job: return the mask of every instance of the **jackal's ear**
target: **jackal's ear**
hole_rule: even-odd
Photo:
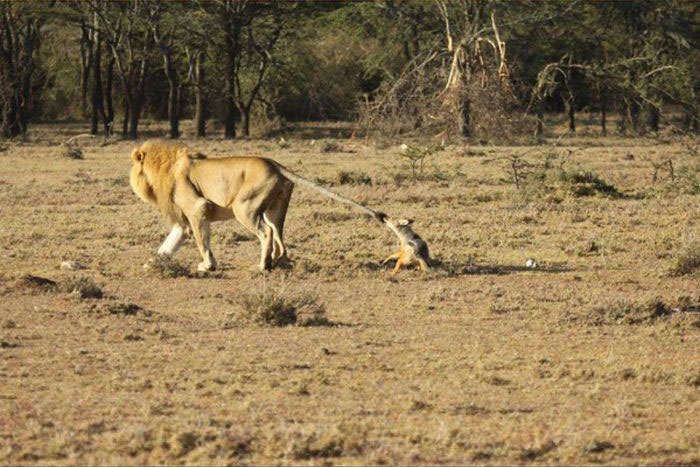
[[[142,163],[145,157],[145,153],[139,149],[134,149],[131,155],[131,158],[134,163]]]
[[[408,226],[412,224],[414,220],[410,219],[399,219],[398,221],[398,225],[403,226]]]

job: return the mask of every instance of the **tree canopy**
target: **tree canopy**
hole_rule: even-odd
[[[544,111],[566,112],[570,131],[576,131],[576,113],[584,109],[600,113],[602,133],[607,132],[606,115],[612,111],[620,115],[617,131],[641,133],[658,130],[660,122],[686,131],[700,128],[700,3],[677,0],[545,1],[416,0],[283,2],[240,0],[159,1],[155,0],[61,0],[52,2],[0,2],[0,135],[8,139],[25,133],[33,120],[89,119],[92,133],[113,131],[118,118],[125,138],[137,138],[140,118],[169,119],[171,138],[180,136],[179,119],[195,119],[198,136],[206,136],[208,121],[221,121],[225,138],[251,134],[251,125],[310,120],[354,120],[363,130],[394,133],[417,132],[455,137],[470,136],[488,137],[495,133],[541,132]]]

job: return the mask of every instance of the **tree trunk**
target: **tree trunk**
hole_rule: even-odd
[[[34,69],[34,52],[38,46],[40,24],[37,20],[24,18],[20,15],[13,16],[7,7],[0,18],[0,59],[2,63],[0,70],[0,130],[3,137],[10,138],[26,134],[32,105],[32,77]],[[24,33],[19,33],[20,28]]]
[[[464,99],[461,106],[461,113],[460,111],[461,122],[460,123],[462,136],[467,137],[471,136],[471,122],[470,103],[468,99]]]
[[[241,124],[244,136],[249,137],[250,135],[250,121],[251,107],[249,106],[241,109]]]
[[[562,97],[566,115],[568,120],[568,127],[570,132],[575,133],[576,131],[575,111],[575,107],[573,95],[567,90],[566,93],[562,95]]]
[[[173,81],[169,83],[170,88],[169,90],[168,111],[170,127],[170,138],[175,139],[179,138],[180,134],[179,127],[179,111],[178,113],[179,104],[178,93],[179,95],[177,84]]]
[[[122,137],[126,139],[128,138],[129,125],[130,113],[130,104],[129,99],[125,96],[124,103],[124,117],[122,127]]]
[[[627,117],[632,127],[632,129],[635,133],[639,133],[639,106],[636,102],[632,101],[628,101],[626,109]]]
[[[169,51],[164,53],[164,67],[169,86],[168,103],[168,117],[170,125],[170,138],[176,139],[180,136],[179,127],[179,94],[178,77],[173,65],[171,56]]]
[[[236,96],[235,89],[235,85],[238,48],[238,41],[240,28],[238,24],[227,17],[225,21],[226,29],[225,43],[226,49],[226,60],[224,73],[225,75],[225,133],[224,135],[226,139],[232,139],[236,137],[236,117],[238,113],[236,107],[235,100]]]
[[[89,107],[88,102],[89,83],[90,79],[92,60],[93,57],[91,32],[88,25],[83,22],[81,25],[82,35],[80,41],[81,67],[81,88],[82,110],[83,116],[87,116],[87,112]]]
[[[135,140],[138,138],[138,128],[141,106],[142,108],[143,103],[139,98],[135,99],[131,110],[129,116],[129,126],[128,139]]]
[[[534,136],[538,139],[542,137],[544,128],[544,99],[539,99],[536,108],[536,117],[537,121]]]
[[[93,51],[94,55],[92,59],[93,65],[93,77],[91,115],[91,128],[90,132],[92,135],[96,135],[98,131],[98,120],[100,115],[105,122],[106,120],[103,103],[103,94],[101,72],[101,39],[97,28],[93,33]]]
[[[198,53],[195,60],[195,68],[194,72],[195,78],[195,84],[194,88],[195,96],[195,117],[196,135],[198,138],[202,138],[206,136],[206,105],[203,87],[205,76],[203,65],[204,58],[202,53]]]
[[[604,96],[601,95],[600,104],[600,118],[601,132],[602,136],[607,136],[607,108]]]
[[[114,79],[114,59],[112,56],[107,65],[105,89],[103,95],[104,95],[106,111],[104,123],[105,129],[105,135],[107,136],[112,135],[114,123],[114,109],[112,92]]]
[[[232,139],[236,137],[236,125],[235,127],[237,111],[233,98],[234,97],[228,96],[225,99],[225,135],[224,135],[226,139]]]
[[[655,105],[647,104],[646,115],[646,123],[649,129],[655,133],[659,131],[659,127],[660,113],[659,109]]]

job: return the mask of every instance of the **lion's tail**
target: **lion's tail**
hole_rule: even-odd
[[[382,213],[373,210],[363,205],[344,197],[329,190],[290,171],[278,163],[275,163],[281,174],[291,181],[313,189],[319,192],[324,196],[349,205],[369,215],[381,223],[386,216]]]

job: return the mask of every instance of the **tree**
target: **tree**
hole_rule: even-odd
[[[12,3],[14,2],[0,2],[0,58],[3,65],[0,69],[0,130],[4,139],[26,134],[30,114],[32,110],[34,90],[32,78],[36,68],[35,57],[40,44],[40,30],[45,21],[46,17],[42,10],[43,5]]]
[[[124,99],[124,119],[122,133],[125,138],[136,139],[138,135],[138,125],[144,102],[146,80],[151,58],[150,52],[154,42],[150,25],[153,13],[148,2],[141,2],[137,0],[132,0],[128,2],[109,2],[105,4],[105,9],[97,8],[96,4],[90,3],[93,11],[97,17],[100,31],[111,51],[118,76],[121,82]]]

